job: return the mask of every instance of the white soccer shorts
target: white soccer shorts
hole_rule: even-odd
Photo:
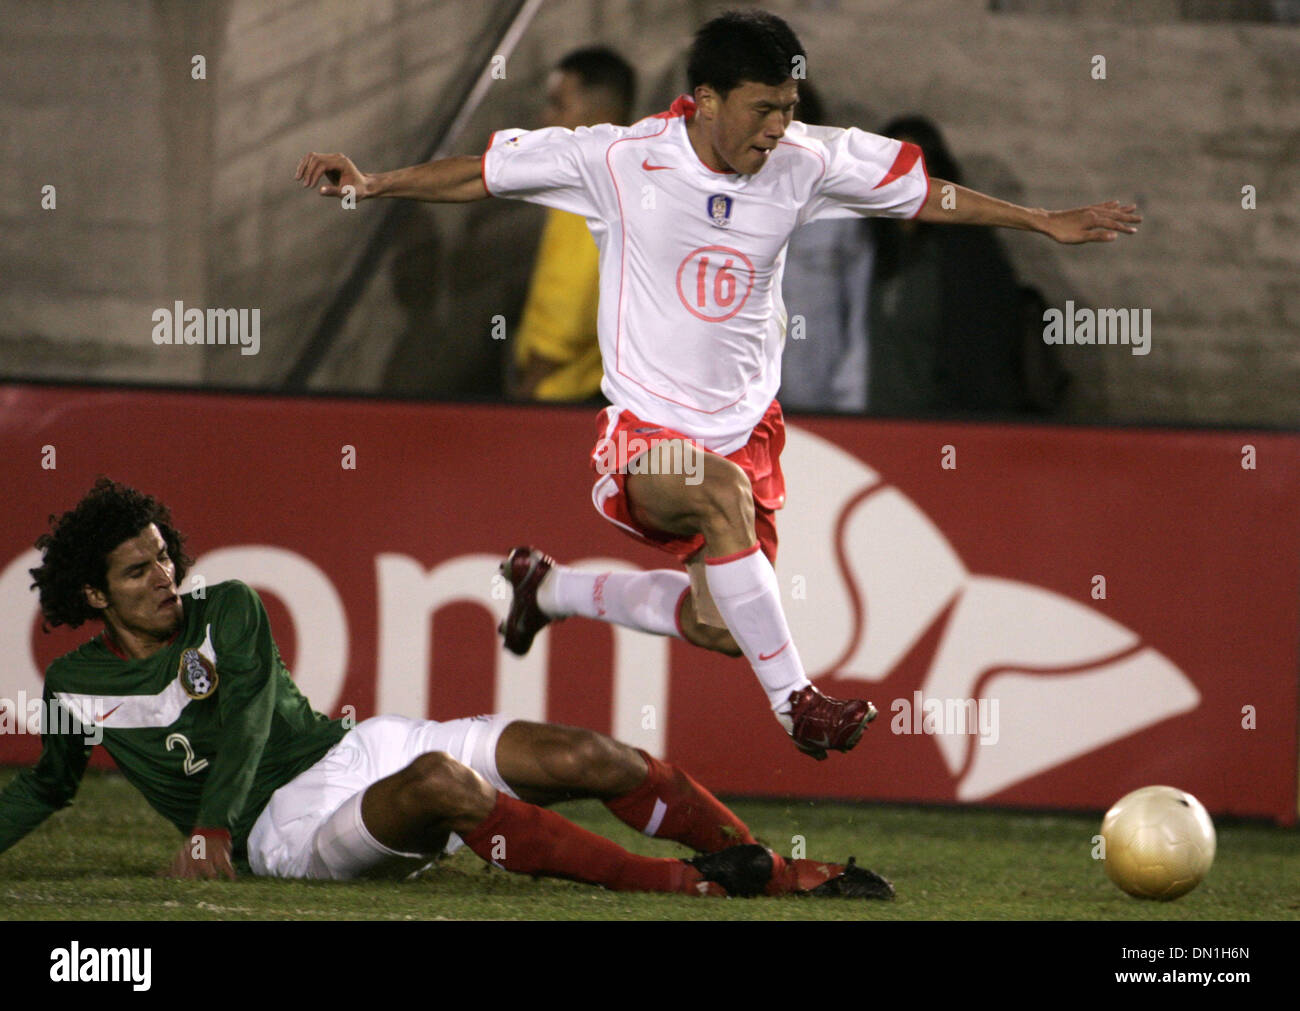
[[[487,715],[441,722],[386,715],[363,720],[313,765],[274,792],[248,835],[248,860],[256,875],[290,878],[350,876],[338,873],[325,873],[314,859],[317,832],[339,811],[330,831],[338,832],[340,823],[365,836],[370,845],[378,846],[360,823],[360,797],[370,785],[407,767],[422,753],[443,752],[477,772],[494,788],[513,797],[517,796],[499,775],[495,759],[497,743],[504,728],[515,719],[504,715]],[[445,848],[449,854],[464,844],[454,833]]]

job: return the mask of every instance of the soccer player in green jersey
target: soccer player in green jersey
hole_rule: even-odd
[[[43,697],[47,718],[40,761],[0,792],[0,853],[72,800],[88,763],[92,729],[124,775],[185,838],[166,873],[177,878],[235,878],[235,860],[245,860],[254,874],[293,878],[352,879],[398,857],[426,859],[462,844],[505,870],[567,878],[620,890],[725,895],[811,893],[876,898],[893,894],[888,881],[859,867],[782,858],[756,843],[744,823],[691,777],[670,764],[592,731],[488,716],[442,722],[379,715],[350,728],[313,710],[281,660],[262,602],[249,586],[233,580],[182,595],[179,589],[191,560],[165,506],[149,496],[103,478],[37,542],[43,563],[32,571],[47,626],[101,620],[103,632],[49,666]],[[620,819],[646,834],[676,840],[703,855],[687,860],[638,856],[546,809],[553,801],[597,797]]]

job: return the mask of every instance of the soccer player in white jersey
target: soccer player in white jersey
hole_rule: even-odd
[[[754,669],[778,720],[799,748],[817,759],[854,747],[876,710],[869,702],[831,700],[810,684],[788,630],[773,566],[777,543],[774,515],[786,498],[779,458],[785,435],[777,392],[786,319],[779,289],[786,245],[796,227],[819,218],[868,214],[1034,230],[1063,243],[1104,242],[1137,230],[1136,208],[1115,201],[1056,212],[1021,207],[927,176],[919,147],[853,129],[808,126],[793,120],[805,50],[787,24],[775,15],[753,10],[723,14],[698,30],[688,60],[689,89],[668,111],[626,127],[497,131],[481,157],[451,157],[386,173],[364,174],[344,155],[311,153],[301,160],[295,177],[325,196],[395,197],[454,203],[494,196],[522,199],[584,215],[600,250],[601,293],[598,327],[609,407],[600,413],[592,463],[597,475],[592,500],[601,514],[630,535],[676,555],[688,568],[629,574],[573,570],[528,547],[515,549],[501,567],[515,589],[512,607],[502,629],[507,649],[524,654],[538,631],[551,621],[576,614],[683,639],[729,655],[744,655]]]

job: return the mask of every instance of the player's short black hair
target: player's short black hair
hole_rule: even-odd
[[[63,624],[75,628],[99,614],[85,598],[84,587],[88,585],[107,593],[107,556],[125,541],[134,537],[151,524],[157,525],[175,567],[178,586],[193,560],[183,554],[184,537],[173,525],[169,510],[157,500],[134,489],[101,476],[83,499],[71,510],[59,517],[49,516],[51,531],[41,535],[34,544],[42,553],[42,565],[29,571],[39,592],[40,604],[46,628]]]
[[[772,86],[780,85],[793,76],[797,57],[807,58],[803,46],[789,25],[778,16],[761,10],[727,11],[704,25],[697,31],[688,56],[687,75],[690,92],[700,85],[709,85],[724,98],[734,88],[746,81]]]
[[[625,121],[629,118],[635,101],[637,79],[635,70],[619,53],[609,47],[596,45],[579,48],[567,54],[556,65],[556,69],[573,74],[578,78],[584,89],[602,89],[609,93],[619,108],[621,120]]]

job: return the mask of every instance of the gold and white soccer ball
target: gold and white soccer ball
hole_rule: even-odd
[[[1216,836],[1213,824],[1204,806],[1190,793],[1168,786],[1149,786],[1130,792],[1113,805],[1104,817],[1101,828],[1106,872],[1113,882],[1130,895],[1144,899],[1167,900],[1178,898],[1196,887],[1209,871],[1216,852]]]

